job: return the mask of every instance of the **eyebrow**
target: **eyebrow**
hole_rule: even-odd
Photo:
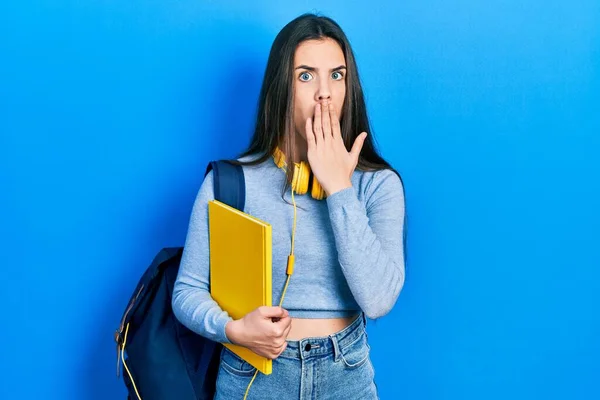
[[[302,65],[298,66],[294,69],[305,69],[311,71],[316,71],[316,68],[305,65]],[[338,71],[339,70],[346,69],[346,67],[345,65],[341,65],[337,67],[331,69],[330,72]]]

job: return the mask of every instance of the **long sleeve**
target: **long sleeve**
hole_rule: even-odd
[[[350,289],[356,301],[367,316],[372,319],[378,318],[388,313],[393,307],[403,286],[405,273],[404,260],[403,235],[405,212],[405,202],[402,184],[399,178],[393,171],[384,170],[375,173],[365,192],[366,206],[359,199],[355,188],[351,187],[335,193],[327,198],[330,219],[334,234],[339,262]]]
[[[172,306],[174,314],[181,323],[196,333],[219,343],[231,343],[225,333],[225,325],[233,319],[223,310],[210,295],[209,282],[210,263],[209,256],[208,205],[209,201],[214,199],[213,184],[213,175],[211,171],[206,177],[199,191],[192,209],[188,230],[178,274],[174,287],[172,299]]]

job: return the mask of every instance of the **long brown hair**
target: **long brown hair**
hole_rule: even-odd
[[[357,136],[364,131],[368,133],[359,157],[357,169],[367,171],[389,169],[396,173],[401,180],[403,192],[405,192],[404,184],[400,175],[377,151],[370,126],[356,62],[351,46],[344,32],[336,22],[328,17],[308,13],[300,16],[288,23],[277,35],[271,48],[260,92],[256,122],[253,135],[249,146],[239,157],[251,156],[250,160],[238,163],[244,165],[260,164],[271,157],[276,147],[283,143],[287,143],[282,150],[289,161],[294,153],[294,140],[281,140],[286,136],[295,137],[293,117],[294,104],[293,99],[294,58],[296,49],[300,43],[309,40],[319,40],[330,38],[336,41],[344,53],[346,64],[346,94],[340,120],[342,137],[349,152]],[[282,198],[289,188],[294,168],[288,163],[286,183],[282,190]],[[405,207],[403,238],[404,255],[406,263],[407,216]]]
[[[294,55],[299,44],[308,40],[321,40],[329,37],[339,44],[344,54],[346,62],[346,94],[342,110],[340,122],[342,137],[349,152],[357,136],[364,131],[368,133],[359,158],[357,169],[368,171],[393,168],[380,156],[375,147],[367,114],[365,102],[354,55],[348,39],[339,25],[330,18],[309,13],[300,16],[288,23],[279,33],[272,44],[259,96],[258,109],[254,133],[249,146],[239,157],[255,155],[250,161],[239,162],[248,165],[262,163],[270,157],[277,146],[284,142],[288,144],[281,149],[289,160],[294,152],[294,140],[282,141],[285,136],[291,137],[295,136],[293,118],[294,101],[293,97]],[[288,182],[291,181],[292,168],[288,168]],[[283,190],[287,191],[289,182]]]

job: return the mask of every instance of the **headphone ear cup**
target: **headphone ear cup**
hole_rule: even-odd
[[[316,178],[313,176],[311,188],[311,195],[314,199],[318,200],[322,200],[326,197],[324,189],[322,187]]]
[[[305,162],[301,162],[295,164],[292,182],[292,188],[297,194],[302,195],[307,193],[309,184],[310,174],[310,170],[308,166]]]

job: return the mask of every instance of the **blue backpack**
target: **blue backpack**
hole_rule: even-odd
[[[171,298],[181,259],[183,247],[175,248],[163,248],[156,256],[141,278],[123,314],[121,322],[115,334],[115,340],[117,344],[117,376],[123,373],[123,380],[128,392],[128,400],[204,400],[213,399],[222,345],[194,333],[179,322],[174,315],[171,306]],[[224,160],[209,162],[205,175],[213,171],[215,199],[243,211],[245,201],[245,185],[242,167]],[[122,360],[123,368],[119,365]]]

